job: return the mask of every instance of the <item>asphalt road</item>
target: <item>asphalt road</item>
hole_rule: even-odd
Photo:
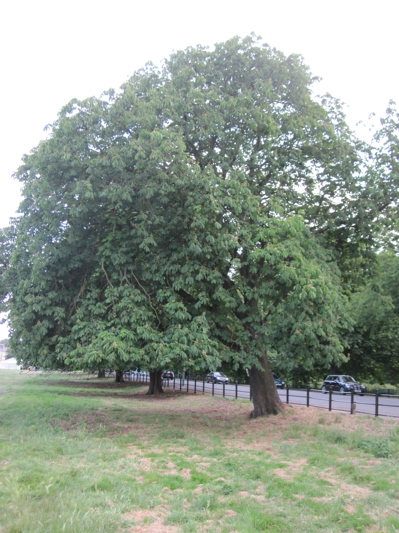
[[[342,412],[351,413],[351,394],[342,395],[338,392],[332,392],[330,401],[330,393],[325,394],[320,390],[310,389],[309,394],[306,390],[288,389],[278,389],[278,392],[283,402],[295,405],[300,405],[307,406],[308,402],[310,407],[317,407],[322,409],[338,411]],[[173,384],[173,380],[169,380],[169,386],[174,386],[176,390],[182,390],[200,393],[211,394],[228,398],[237,398],[250,400],[250,394],[249,385],[236,384],[231,384],[225,385],[191,381],[176,379]],[[399,396],[395,396],[381,395],[377,397],[373,394],[366,393],[364,396],[354,395],[355,413],[367,415],[399,418]]]

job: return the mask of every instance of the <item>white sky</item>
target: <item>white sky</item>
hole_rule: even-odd
[[[149,61],[158,64],[173,51],[200,44],[209,46],[237,35],[243,37],[253,32],[262,37],[263,41],[287,54],[297,53],[302,55],[314,74],[323,78],[319,92],[329,92],[346,103],[349,124],[353,127],[360,120],[366,121],[372,112],[382,117],[391,98],[399,104],[399,72],[398,63],[399,41],[399,0],[334,0],[248,0],[239,3],[232,0],[202,0],[194,3],[178,0],[144,2],[137,0],[56,0],[15,0],[4,3],[0,11],[0,96],[2,104],[0,130],[0,176],[1,184],[0,207],[0,227],[5,227],[17,210],[20,200],[18,183],[10,177],[18,167],[22,155],[31,151],[45,135],[44,127],[55,120],[61,107],[71,99],[98,96],[106,89],[119,87],[135,71]],[[0,340],[8,335],[4,324],[0,329]]]

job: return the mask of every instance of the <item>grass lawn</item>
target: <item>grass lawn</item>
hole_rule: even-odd
[[[146,387],[66,374],[26,374],[15,371],[0,371],[0,533],[123,532],[154,533],[203,532],[216,533],[289,532],[359,532],[371,533],[399,531],[399,421],[337,413],[312,408],[287,406],[280,416],[250,420],[251,405],[248,401],[233,400],[169,390],[159,397],[146,397]]]

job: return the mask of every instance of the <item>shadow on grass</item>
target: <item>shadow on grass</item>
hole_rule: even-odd
[[[123,398],[125,399],[132,398],[138,401],[145,401],[149,402],[171,400],[179,397],[183,394],[190,394],[183,391],[179,391],[169,388],[165,388],[163,393],[156,395],[147,395],[148,384],[142,383],[128,382],[116,383],[118,382],[88,381],[53,381],[46,384],[61,388],[65,388],[65,391],[57,391],[58,394],[64,394],[70,396],[95,397]],[[69,391],[70,388],[76,389],[73,391]],[[83,391],[80,389],[87,389],[89,390]]]
[[[126,434],[151,427],[153,432],[164,432],[174,439],[179,429],[190,434],[201,434],[206,429],[218,432],[227,432],[238,429],[249,420],[249,415],[252,408],[250,403],[236,402],[214,398],[190,392],[167,389],[161,394],[155,395],[147,395],[147,385],[138,383],[90,382],[75,381],[53,381],[46,384],[56,386],[56,395],[78,398],[102,399],[106,402],[103,406],[93,410],[84,410],[77,412],[65,419],[53,421],[52,427],[61,427],[63,431],[75,431],[83,428],[90,433],[96,433],[100,431],[101,436],[113,436]]]

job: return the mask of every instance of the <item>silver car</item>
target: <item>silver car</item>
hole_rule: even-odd
[[[225,374],[221,372],[210,372],[206,377],[206,382],[209,383],[223,383],[228,384],[229,380]]]

